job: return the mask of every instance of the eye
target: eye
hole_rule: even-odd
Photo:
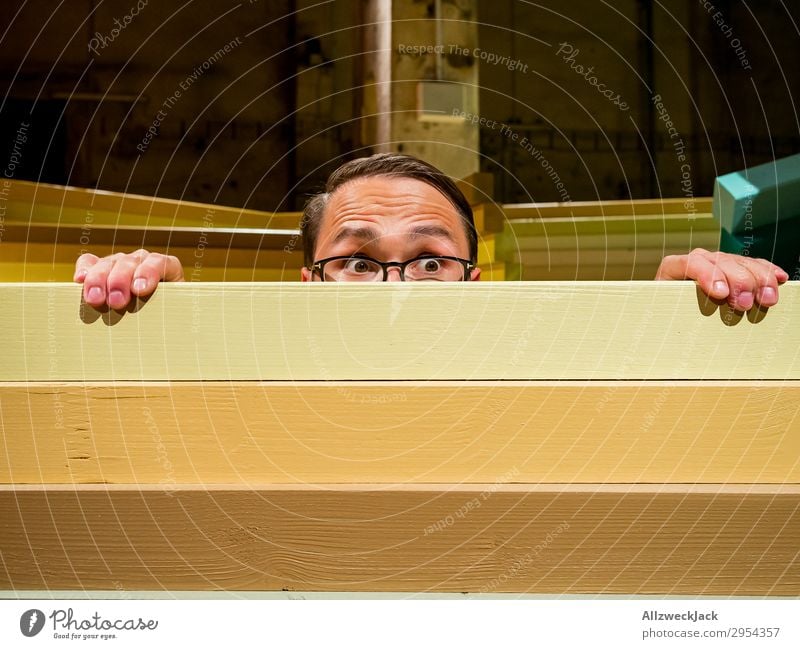
[[[374,272],[374,265],[368,260],[356,257],[353,257],[345,261],[345,270],[352,273],[359,274]]]
[[[422,267],[425,272],[430,273],[434,273],[438,272],[441,268],[441,262],[437,259],[423,259],[422,262]]]

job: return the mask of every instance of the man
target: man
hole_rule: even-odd
[[[349,161],[333,172],[326,183],[325,192],[312,198],[305,207],[302,223],[305,266],[301,270],[301,281],[479,281],[481,269],[476,268],[478,240],[469,203],[454,183],[437,168],[411,156],[390,153]],[[654,279],[693,279],[710,298],[724,300],[738,311],[747,311],[757,303],[768,308],[778,302],[778,286],[790,277],[783,269],[765,260],[724,253],[713,253],[699,248],[686,255],[665,256]],[[183,270],[177,257],[140,250],[129,254],[119,253],[102,258],[89,254],[79,256],[73,280],[83,283],[85,302],[96,307],[124,308],[133,297],[151,295],[160,281],[184,281]]]

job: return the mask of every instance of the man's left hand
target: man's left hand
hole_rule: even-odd
[[[657,271],[655,280],[680,280],[689,279],[696,280],[703,292],[711,298],[721,300],[726,299],[731,308],[740,311],[746,311],[753,307],[755,302],[765,307],[774,306],[778,301],[778,285],[789,280],[789,274],[778,266],[764,259],[754,258],[729,253],[711,252],[701,248],[696,248],[686,255],[671,255],[664,257]]]

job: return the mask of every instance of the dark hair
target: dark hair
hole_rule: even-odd
[[[431,164],[412,156],[398,153],[380,153],[367,157],[363,157],[344,163],[330,174],[325,185],[324,192],[311,197],[305,205],[301,225],[303,236],[304,260],[305,266],[310,268],[314,261],[314,252],[323,214],[330,197],[336,189],[348,182],[357,178],[376,176],[399,176],[419,180],[435,188],[451,202],[461,216],[468,240],[470,261],[477,263],[478,236],[474,223],[473,212],[467,199],[452,179]]]

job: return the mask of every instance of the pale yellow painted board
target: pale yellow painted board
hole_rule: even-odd
[[[739,314],[708,302],[692,281],[674,282],[524,282],[378,283],[367,286],[350,283],[164,283],[151,299],[123,313],[101,312],[81,305],[81,287],[73,284],[0,284],[0,328],[5,335],[0,381],[182,380],[297,380],[390,379],[394,380],[601,379],[800,379],[800,290],[796,281],[780,287],[780,304],[770,310]]]

